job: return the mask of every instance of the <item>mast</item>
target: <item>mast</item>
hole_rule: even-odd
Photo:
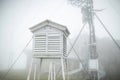
[[[98,55],[96,51],[96,38],[95,34],[94,19],[94,15],[93,4],[93,0],[86,0],[86,1],[82,8],[83,20],[83,21],[88,23],[89,27],[89,61],[88,66],[89,64],[88,69],[90,76],[89,75],[90,79],[91,80],[98,80]]]

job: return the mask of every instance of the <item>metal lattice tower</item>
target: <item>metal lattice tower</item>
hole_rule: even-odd
[[[88,69],[90,74],[90,80],[98,80],[98,55],[96,51],[96,42],[95,29],[93,20],[94,18],[93,2],[93,1],[94,0],[86,0],[86,2],[84,6],[82,7],[83,21],[87,22],[89,26],[89,55],[90,53],[89,58],[89,65]]]
[[[89,27],[89,59],[88,66],[88,70],[87,70],[89,74],[90,80],[98,80],[98,55],[96,51],[96,38],[95,34],[94,19],[94,13],[93,4],[93,0],[70,0],[72,4],[81,8],[81,12],[83,16],[83,23],[88,23]]]

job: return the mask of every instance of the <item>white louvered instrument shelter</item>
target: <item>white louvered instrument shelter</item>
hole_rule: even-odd
[[[47,20],[43,22],[31,28],[30,28],[33,33],[34,38],[33,39],[33,55],[34,53],[33,57],[39,58],[40,57],[46,58],[50,57],[49,58],[53,57],[56,58],[54,57],[58,58],[65,55],[67,51],[67,41],[66,41],[69,34],[69,32],[66,27],[61,25],[48,20]]]

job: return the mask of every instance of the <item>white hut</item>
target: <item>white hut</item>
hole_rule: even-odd
[[[33,55],[34,53],[33,57],[40,58],[58,58],[62,56],[66,55],[67,42],[65,41],[68,39],[66,39],[70,33],[66,27],[57,23],[53,22],[49,20],[46,20],[30,28],[31,32],[32,30],[33,36]]]

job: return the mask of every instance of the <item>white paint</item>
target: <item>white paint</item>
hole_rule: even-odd
[[[98,70],[98,59],[91,59],[89,62],[89,69],[92,70]]]
[[[42,57],[46,56],[46,58],[52,56],[58,57],[58,56],[60,57],[64,55],[62,54],[66,54],[66,44],[67,46],[66,40],[68,39],[64,39],[63,41],[63,37],[66,38],[67,38],[69,34],[69,29],[68,31],[67,27],[63,26],[60,24],[53,22],[49,20],[46,20],[37,25],[30,28],[30,29],[32,32],[34,36],[33,39],[34,43],[33,41],[33,55],[34,53],[33,57],[40,57],[44,58]],[[66,36],[66,37],[63,36],[67,35]]]

